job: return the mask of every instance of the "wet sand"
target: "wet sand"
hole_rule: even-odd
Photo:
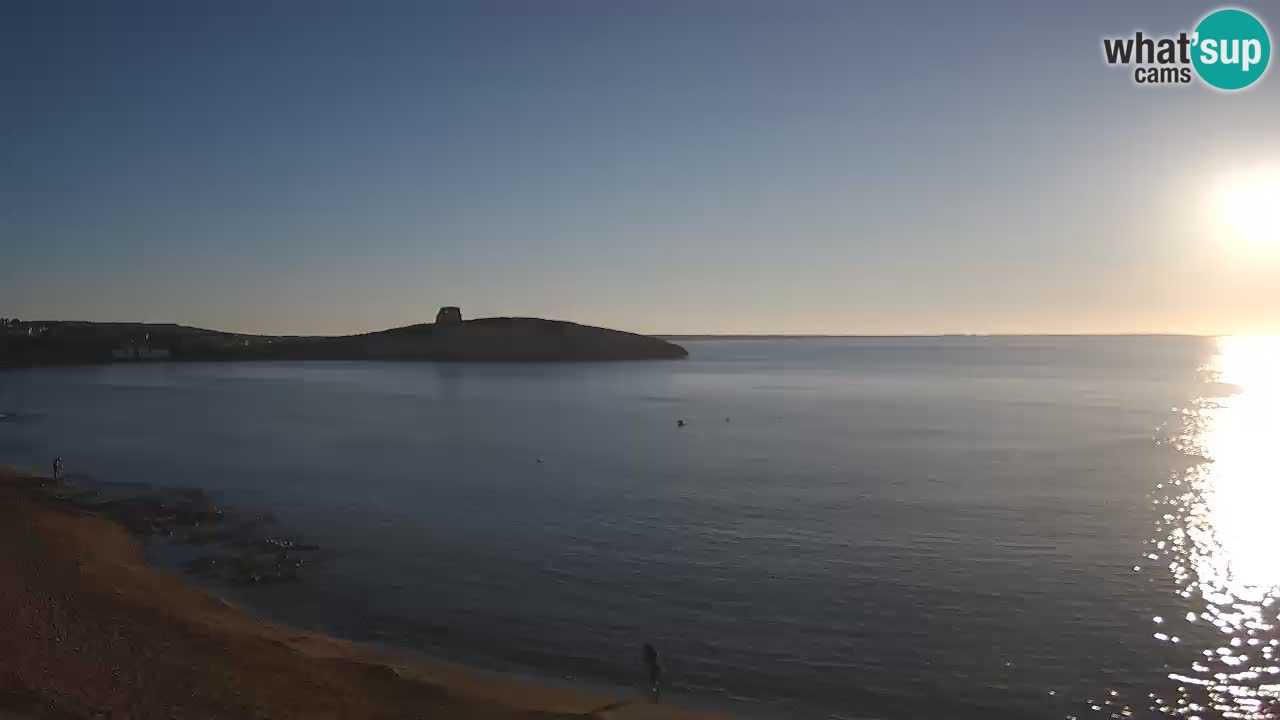
[[[38,493],[38,479],[0,468],[0,718],[468,718],[502,720],[521,718],[597,718],[601,720],[695,720],[712,716],[671,706],[629,702],[601,693],[542,686],[513,677],[417,662],[407,663],[383,658],[355,643],[259,621],[177,577],[147,566],[140,544],[120,524]]]

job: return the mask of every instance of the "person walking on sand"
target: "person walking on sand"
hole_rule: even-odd
[[[52,463],[53,482],[57,483],[61,480],[63,471],[63,464],[60,457],[56,457]]]
[[[652,698],[655,702],[660,700],[661,694],[661,681],[662,669],[658,652],[652,644],[646,643],[643,647],[643,657],[648,675],[650,692]]]

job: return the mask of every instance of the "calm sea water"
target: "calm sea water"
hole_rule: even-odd
[[[1279,566],[1270,529],[1280,496],[1274,454],[1280,438],[1280,355],[1275,342],[1184,338],[898,338],[690,341],[688,361],[558,365],[359,363],[187,364],[38,369],[0,373],[0,462],[43,466],[60,454],[73,475],[205,488],[220,501],[271,511],[327,551],[301,585],[238,590],[235,598],[272,617],[458,661],[604,684],[639,685],[641,643],[655,642],[681,695],[747,716],[870,718],[1047,718],[1163,715],[1269,717]]]

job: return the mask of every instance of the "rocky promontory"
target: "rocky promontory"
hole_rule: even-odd
[[[8,322],[0,331],[0,366],[14,366],[76,363],[217,360],[394,360],[540,362],[676,359],[687,357],[685,348],[659,338],[569,322],[525,317],[498,317],[463,320],[457,307],[444,307],[433,322],[347,336],[271,336],[240,334],[165,324],[68,322],[64,321]]]

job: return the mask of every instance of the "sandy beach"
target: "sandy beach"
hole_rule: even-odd
[[[0,718],[472,718],[502,720],[517,718],[597,718],[601,720],[694,720],[710,716],[670,706],[629,702],[601,693],[542,686],[513,677],[427,664],[388,660],[359,645],[320,634],[263,623],[179,578],[147,566],[140,545],[124,528],[108,519],[73,509],[37,492],[38,479],[0,468],[0,682]]]

